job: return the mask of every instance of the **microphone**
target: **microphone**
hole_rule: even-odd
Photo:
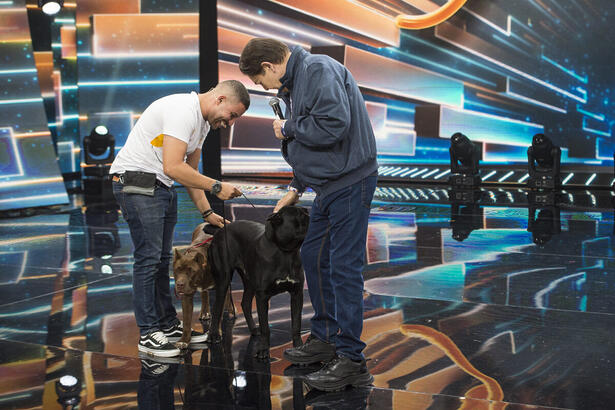
[[[279,98],[275,97],[272,97],[269,101],[269,105],[270,105],[274,112],[278,117],[280,119],[284,119],[284,116],[280,107],[280,102]]]

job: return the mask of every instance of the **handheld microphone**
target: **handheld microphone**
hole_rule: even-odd
[[[269,101],[269,105],[270,105],[274,112],[278,117],[280,119],[284,119],[284,116],[280,107],[280,102],[279,98],[275,97],[272,97]]]

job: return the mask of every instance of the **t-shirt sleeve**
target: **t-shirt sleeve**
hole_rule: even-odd
[[[163,114],[162,125],[162,133],[178,139],[188,144],[190,137],[193,133],[194,129],[193,113],[189,109],[177,110],[173,110],[171,109]]]

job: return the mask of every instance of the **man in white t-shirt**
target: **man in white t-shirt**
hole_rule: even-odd
[[[169,267],[171,262],[173,233],[177,218],[177,195],[173,186],[174,179],[186,187],[189,195],[206,222],[219,226],[226,222],[222,217],[213,212],[203,190],[209,191],[220,199],[227,200],[241,195],[240,191],[231,184],[217,181],[198,172],[198,166],[201,156],[201,148],[210,128],[227,128],[249,108],[250,100],[247,90],[240,82],[227,79],[206,93],[174,94],[156,100],[143,112],[111,166],[110,172],[113,176],[113,191],[129,228],[134,247],[133,284],[133,300],[136,321],[140,331],[139,352],[165,357],[177,356],[181,352],[170,342],[180,339],[182,332],[182,325],[177,316],[170,293]],[[193,331],[191,342],[196,343],[206,341],[203,333]]]

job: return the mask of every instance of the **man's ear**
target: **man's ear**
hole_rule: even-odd
[[[271,71],[275,72],[274,65],[270,62],[262,62],[261,64],[262,72],[264,73],[266,69],[269,70],[273,70]]]

